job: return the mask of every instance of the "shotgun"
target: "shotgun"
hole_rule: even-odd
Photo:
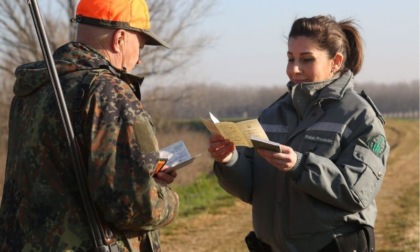
[[[52,83],[61,119],[63,123],[73,163],[75,173],[84,209],[90,228],[92,239],[95,247],[95,251],[110,252],[119,251],[116,243],[112,243],[105,235],[97,212],[89,194],[89,193],[86,181],[86,172],[83,161],[81,156],[80,147],[74,133],[68,112],[55,65],[50,49],[37,2],[36,0],[27,0],[31,13],[37,35]]]

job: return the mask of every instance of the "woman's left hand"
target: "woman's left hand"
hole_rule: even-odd
[[[278,152],[268,151],[270,150],[257,149],[257,151],[266,161],[279,170],[283,172],[286,172],[292,169],[295,165],[297,161],[297,155],[291,147],[285,145],[281,145],[281,147],[282,153]]]

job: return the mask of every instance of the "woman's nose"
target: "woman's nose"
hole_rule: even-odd
[[[299,64],[294,64],[292,68],[292,72],[295,73],[300,73],[301,71],[301,66],[300,68]]]

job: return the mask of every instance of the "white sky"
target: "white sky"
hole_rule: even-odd
[[[365,59],[363,69],[356,77],[356,82],[369,82],[391,84],[398,82],[410,82],[419,79],[419,1],[415,0],[398,1],[392,0],[343,0],[339,1],[323,0],[295,0],[291,1],[271,0],[219,0],[211,15],[199,28],[219,38],[205,50],[196,60],[195,66],[184,72],[182,78],[183,82],[194,82],[217,83],[227,85],[259,85],[263,86],[282,85],[288,81],[285,71],[287,60],[286,54],[287,48],[286,36],[294,19],[298,17],[322,14],[331,14],[338,20],[349,18],[355,19],[360,27],[361,33],[365,43]]]

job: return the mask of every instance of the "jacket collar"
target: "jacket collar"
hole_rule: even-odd
[[[134,87],[136,93],[139,93],[140,86],[144,78],[143,76],[137,76],[129,74],[112,66],[110,62],[103,57],[99,52],[81,43],[74,42],[70,42],[57,49],[54,53],[53,56],[59,77],[71,73],[84,70],[105,69],[109,70],[111,73]],[[40,61],[22,65],[15,70],[16,80],[13,90],[16,96],[24,96],[29,95],[45,85],[51,83],[50,77],[44,61]]]
[[[319,95],[318,99],[340,99],[348,88],[353,88],[354,86],[353,77],[353,73],[349,70],[347,70],[338,78],[329,85],[322,89]]]
[[[321,90],[317,100],[332,99],[340,99],[344,94],[347,89],[352,88],[354,87],[354,83],[353,79],[354,79],[353,73],[349,70],[347,70],[338,78],[329,85],[324,88]],[[288,89],[289,87],[289,92],[285,94],[287,102],[293,104],[290,89],[292,85],[290,81],[287,85]]]

